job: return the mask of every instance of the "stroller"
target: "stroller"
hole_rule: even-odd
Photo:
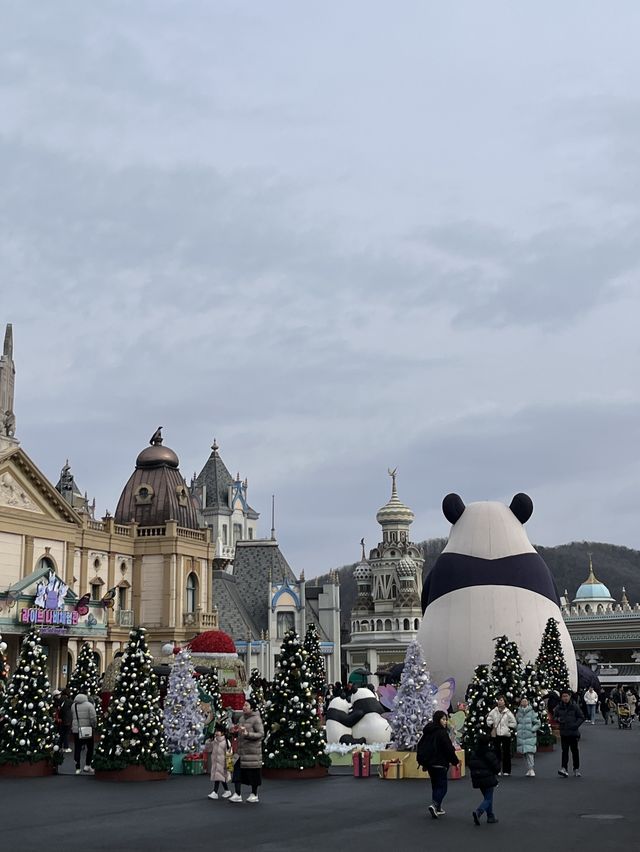
[[[632,717],[629,705],[628,703],[617,704],[618,725],[619,729],[625,728],[628,729],[632,729]]]

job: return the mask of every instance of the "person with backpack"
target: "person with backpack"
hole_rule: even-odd
[[[425,727],[417,748],[416,758],[419,765],[428,772],[431,781],[432,793],[432,804],[427,807],[431,816],[434,820],[446,814],[441,805],[448,789],[447,778],[448,770],[450,765],[457,766],[459,761],[448,732],[448,715],[443,711],[439,710],[434,713],[433,718]]]
[[[498,823],[493,811],[493,798],[495,789],[498,785],[498,774],[500,763],[489,735],[482,733],[478,735],[476,744],[469,756],[468,764],[473,788],[479,789],[483,796],[482,803],[471,813],[475,824],[479,827],[481,816],[486,812],[488,825]]]

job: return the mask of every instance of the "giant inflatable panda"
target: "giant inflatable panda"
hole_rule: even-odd
[[[496,636],[505,635],[517,644],[524,663],[535,661],[547,621],[551,616],[557,620],[571,688],[577,688],[576,659],[570,636],[562,618],[558,593],[549,568],[531,544],[523,526],[533,513],[533,503],[527,494],[516,494],[509,507],[499,502],[476,502],[466,506],[458,494],[449,494],[443,501],[443,513],[452,526],[447,544],[424,582],[422,600],[423,620],[417,635],[436,684],[453,675],[459,692],[464,691],[472,679],[475,666],[492,663]]]

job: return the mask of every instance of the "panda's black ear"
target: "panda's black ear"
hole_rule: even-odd
[[[524,493],[517,493],[514,497],[509,507],[521,524],[525,524],[529,519],[533,512],[533,503],[530,497]]]
[[[456,523],[462,515],[465,509],[465,505],[462,499],[458,494],[450,493],[443,499],[442,506],[443,513],[445,517],[452,525]]]

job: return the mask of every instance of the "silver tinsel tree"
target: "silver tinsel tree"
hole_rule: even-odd
[[[390,722],[393,734],[394,748],[405,751],[414,750],[425,726],[432,718],[434,710],[434,692],[431,679],[420,644],[414,640],[409,645],[406,653],[404,667]]]
[[[168,746],[170,752],[179,754],[200,751],[205,720],[200,704],[198,688],[194,675],[194,669],[189,651],[185,648],[176,655],[169,678],[167,694],[164,707],[164,728]]]

